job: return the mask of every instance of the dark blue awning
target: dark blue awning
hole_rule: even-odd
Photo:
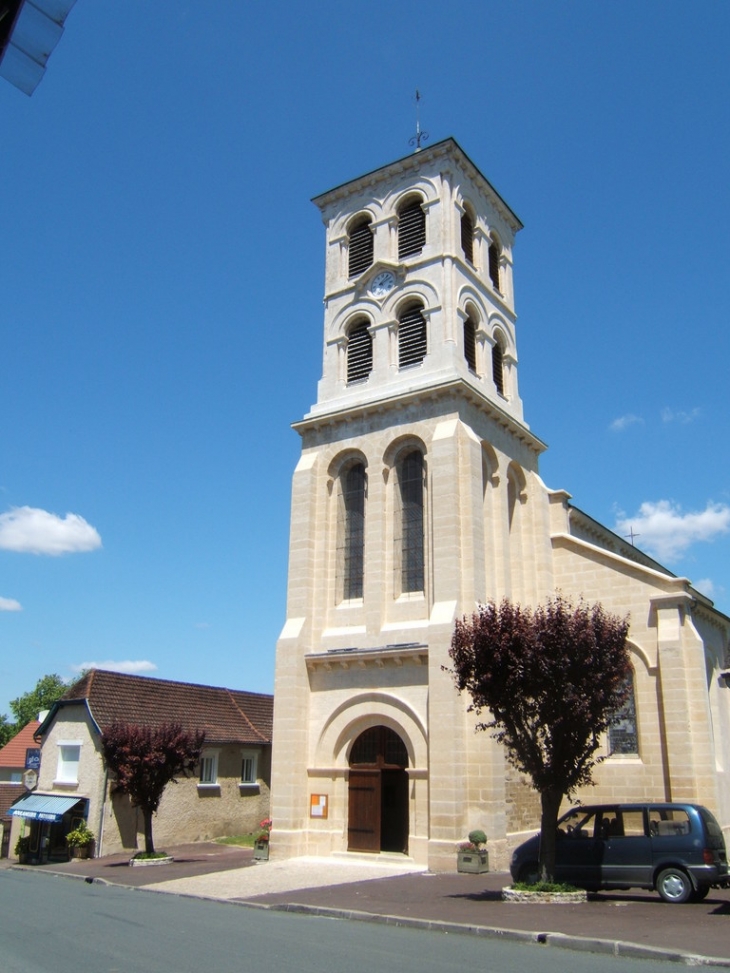
[[[85,799],[74,796],[49,795],[45,794],[31,794],[22,798],[9,809],[9,814],[27,819],[56,823],[61,821],[65,813]]]

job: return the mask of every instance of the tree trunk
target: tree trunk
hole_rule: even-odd
[[[152,829],[152,812],[149,808],[142,807],[142,811],[144,824],[145,848],[145,853],[150,854],[154,854],[155,851],[153,842]]]
[[[556,842],[558,814],[563,795],[557,791],[549,789],[541,793],[541,827],[539,869],[541,882],[553,883],[555,879]]]

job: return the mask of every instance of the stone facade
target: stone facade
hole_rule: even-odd
[[[439,871],[455,868],[454,845],[475,827],[487,830],[493,867],[506,868],[510,848],[539,825],[538,797],[506,762],[501,747],[480,733],[445,671],[454,621],[481,602],[507,597],[531,606],[560,591],[631,616],[630,646],[634,671],[635,720],[622,748],[601,765],[590,800],[693,799],[706,804],[730,827],[730,791],[722,748],[730,730],[730,708],[724,678],[730,623],[685,579],[676,577],[572,505],[569,493],[548,489],[539,477],[538,459],[545,446],[525,424],[518,386],[512,252],[520,221],[453,140],[448,140],[316,197],[326,229],[323,371],[316,404],[295,427],[302,439],[302,453],[293,480],[287,619],[277,645],[272,795],[273,857],[348,850],[401,851]]]

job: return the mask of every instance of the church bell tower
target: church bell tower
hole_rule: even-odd
[[[273,856],[343,852],[397,852],[434,867],[452,867],[454,842],[468,830],[502,814],[504,773],[487,740],[477,742],[449,676],[443,672],[455,620],[482,601],[508,596],[533,601],[549,588],[548,505],[524,505],[543,445],[526,426],[519,392],[512,254],[520,220],[453,139],[448,139],[315,197],[326,231],[323,367],[315,404],[295,427],[303,442],[293,481],[287,618],[277,647],[272,798]],[[475,746],[490,752],[479,756],[480,769],[474,778]],[[476,797],[489,789],[493,803]]]

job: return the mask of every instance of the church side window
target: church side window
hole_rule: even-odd
[[[420,199],[415,199],[405,203],[398,211],[398,255],[399,259],[420,253],[426,242],[426,218]]]
[[[341,473],[339,479],[339,518],[338,533],[340,549],[338,553],[339,593],[342,601],[363,598],[364,576],[364,560],[366,477],[364,463],[354,463]]]
[[[608,729],[609,754],[630,754],[635,755],[639,753],[634,680],[633,669],[626,678],[628,694],[623,704],[616,714],[616,721]]]
[[[347,383],[350,384],[367,380],[373,365],[373,351],[372,338],[368,329],[368,321],[360,321],[353,326],[349,333],[347,347]]]
[[[373,263],[374,241],[370,218],[366,217],[356,222],[351,229],[349,233],[348,266],[348,276],[351,278],[364,272]]]
[[[461,245],[463,253],[466,259],[470,264],[474,264],[473,248],[474,238],[474,221],[469,213],[465,211],[461,218]]]
[[[494,384],[497,390],[501,395],[505,395],[504,384],[503,350],[498,340],[492,347],[492,372]]]
[[[426,322],[421,308],[416,306],[407,310],[399,316],[398,341],[399,368],[422,363],[427,351],[427,335]]]
[[[493,286],[496,291],[501,292],[500,283],[500,259],[501,253],[499,243],[493,236],[490,243],[488,257],[489,275]]]
[[[464,322],[464,355],[470,371],[476,374],[476,327],[471,317],[468,317]]]
[[[400,461],[397,468],[399,512],[398,535],[396,541],[396,555],[400,562],[400,593],[424,592],[425,586],[424,527],[424,465],[423,456],[419,450],[409,451]]]

